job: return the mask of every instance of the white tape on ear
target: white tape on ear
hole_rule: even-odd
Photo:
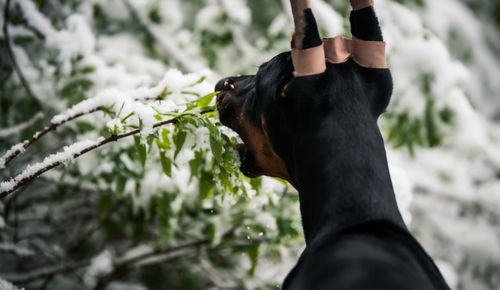
[[[383,69],[387,68],[387,65],[385,53],[386,44],[382,41],[366,41],[355,38],[351,40],[340,36],[333,38],[327,38],[323,39],[326,61],[332,63],[345,63],[349,58],[353,58],[356,63],[363,67],[372,68]]]
[[[323,73],[326,69],[324,45],[320,45],[318,46],[306,49],[292,49],[292,60],[294,68],[294,76],[305,76],[318,74]]]
[[[354,37],[352,40],[351,52],[354,60],[361,66],[371,68],[379,68],[384,69],[388,67],[387,64],[385,51],[386,49],[386,43],[382,41],[367,41],[358,39]]]

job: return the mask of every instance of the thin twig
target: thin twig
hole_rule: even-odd
[[[42,269],[38,269],[31,272],[25,273],[17,273],[7,274],[5,273],[0,275],[3,278],[11,282],[16,283],[25,283],[55,275],[74,271],[89,265],[92,259],[86,259],[81,261],[54,266],[45,267]]]
[[[4,198],[11,193],[24,186],[32,182],[35,178],[48,171],[67,161],[58,161],[48,165],[27,176],[17,180],[14,178],[9,181],[15,181],[15,185],[11,188],[4,191],[0,191],[0,199]],[[121,139],[129,137],[140,133],[141,129],[137,129],[120,135],[113,135],[98,142],[88,147],[77,153],[73,154],[72,159],[75,159],[80,156],[95,149],[112,142],[115,142]],[[152,126],[155,128],[169,124],[176,124],[178,120],[174,118],[172,119],[156,123]],[[206,110],[199,113],[201,114],[205,114],[213,111],[211,110]]]
[[[31,145],[48,133],[55,130],[60,126],[68,122],[80,117],[84,115],[90,114],[103,109],[101,106],[87,112],[77,114],[61,122],[56,123],[52,123],[44,128],[43,130],[38,132],[31,138],[23,142],[21,146],[14,148],[14,150],[6,153],[3,158],[5,158],[3,166],[5,166],[16,157]]]
[[[150,252],[135,256],[118,262],[115,266],[112,272],[105,276],[101,278],[94,289],[95,290],[100,290],[105,289],[108,284],[114,280],[114,278],[128,271],[132,266],[141,262],[158,256],[162,256],[167,254],[171,254],[176,252],[198,247],[204,245],[210,244],[210,239],[207,238],[177,246],[172,247],[161,250],[154,250]],[[236,224],[222,235],[223,239],[233,236],[235,231],[241,224]],[[161,262],[163,263],[168,260],[177,258],[179,256],[173,255],[166,259],[162,259]]]
[[[21,274],[17,273],[8,274],[4,273],[0,274],[1,277],[15,283],[25,283],[64,273],[71,272],[90,265],[92,259],[86,259],[81,261],[68,263],[56,266],[51,266],[41,269],[34,270],[30,272]],[[116,264],[114,270],[106,276],[116,275],[116,273],[125,269],[132,265],[153,257],[183,250],[211,243],[209,239],[202,239],[199,240],[180,245],[159,250],[154,250],[150,252],[120,261]],[[234,226],[222,236],[225,238],[231,237],[238,226]]]
[[[85,115],[91,114],[95,112],[101,111],[105,108],[102,106],[98,106],[88,111],[79,113],[72,116],[64,119],[58,122],[52,122],[48,125],[41,131],[37,132],[33,137],[20,143],[15,145],[0,158],[0,168],[5,167],[9,163],[16,157],[23,152],[30,146],[49,132],[54,131],[59,127],[64,124]],[[162,100],[162,96],[157,96],[152,98],[141,98],[141,100]]]
[[[39,111],[42,107],[40,102],[33,92],[22,71],[18,63],[11,45],[11,43],[8,25],[9,19],[9,8],[11,0],[7,0],[5,4],[4,10],[4,14],[3,31],[6,44],[7,51],[10,59],[17,74],[27,94],[32,100],[35,104]]]

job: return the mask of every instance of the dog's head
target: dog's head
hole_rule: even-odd
[[[215,90],[220,92],[217,97],[218,108],[222,124],[231,128],[239,134],[244,143],[239,145],[242,172],[249,177],[264,175],[283,178],[296,186],[295,156],[307,156],[310,150],[315,150],[313,144],[328,144],[331,152],[343,146],[362,146],[376,142],[383,144],[380,138],[376,121],[378,117],[386,108],[392,91],[392,82],[389,70],[372,70],[361,68],[352,61],[329,67],[324,73],[303,77],[294,77],[294,68],[290,51],[278,55],[260,66],[256,75],[241,76],[224,78],[217,83]],[[369,73],[372,79],[376,78],[377,82],[368,82],[363,80]]]
[[[293,77],[293,67],[290,53],[282,53],[260,66],[256,75],[252,75],[224,78],[216,84],[215,90],[220,92],[217,97],[217,102],[221,123],[237,132],[245,143],[238,145],[241,162],[241,172],[250,177],[256,177],[262,175],[282,178],[293,183],[280,152],[276,152],[270,137],[269,122],[273,114],[273,108],[279,106],[280,98],[284,96],[284,91],[287,85]],[[280,125],[276,125],[272,133],[280,131]]]

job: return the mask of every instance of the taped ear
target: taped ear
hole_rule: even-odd
[[[290,0],[295,27],[295,32],[292,38],[292,59],[296,76],[304,76],[318,74],[324,72],[326,69],[325,58],[322,41],[320,37],[318,27],[310,6],[310,0]]]

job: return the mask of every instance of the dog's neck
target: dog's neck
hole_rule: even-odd
[[[375,122],[371,122],[367,125],[342,131],[337,128],[322,128],[320,135],[311,131],[301,133],[300,139],[296,141],[295,155],[292,159],[291,174],[299,192],[303,227],[307,245],[311,243],[315,238],[341,230],[347,227],[375,220],[384,220],[400,226],[406,229],[397,206],[388,168],[384,144],[378,128]]]

